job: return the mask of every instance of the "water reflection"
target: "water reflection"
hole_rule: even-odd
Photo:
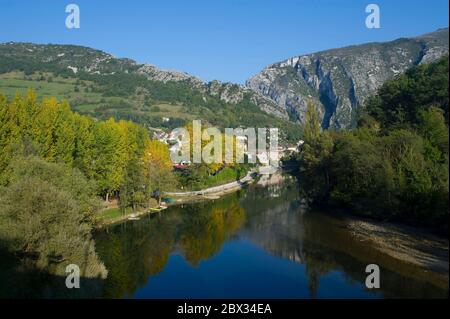
[[[262,188],[257,185],[218,200],[172,208],[159,215],[151,216],[137,222],[119,225],[99,234],[96,238],[98,251],[111,274],[104,284],[104,297],[134,297],[139,289],[139,297],[187,297],[194,296],[207,297],[214,293],[216,297],[328,297],[446,297],[448,293],[447,282],[438,276],[431,276],[417,267],[400,262],[378,252],[365,243],[355,240],[348,231],[343,221],[318,212],[305,213],[295,181],[288,181],[281,184],[267,182]],[[376,262],[383,270],[382,288],[377,291],[369,291],[364,287],[365,265]],[[267,281],[266,286],[260,287],[256,274],[270,272],[272,278],[258,278]],[[179,284],[161,295],[157,292],[164,285],[174,285],[174,276]],[[225,282],[227,286],[226,290],[215,287]],[[300,265],[298,267],[286,266],[286,261]],[[202,278],[210,278],[210,284],[204,284]],[[236,260],[229,256],[242,256],[240,260]],[[184,280],[187,289],[180,290]],[[230,273],[237,273],[239,277],[230,277]],[[197,284],[191,284],[191,280],[198,280]],[[179,275],[186,270],[189,275]],[[297,286],[292,286],[292,281],[298,282]],[[179,255],[187,264],[180,262]],[[247,294],[241,295],[244,288]]]
[[[95,237],[97,251],[108,270],[108,279],[101,281],[81,281],[81,289],[67,291],[64,285],[64,278],[54,278],[33,272],[17,271],[2,255],[2,267],[15,271],[1,270],[1,297],[64,297],[143,298],[162,297],[186,298],[193,297],[314,298],[447,297],[448,293],[448,279],[437,274],[425,272],[417,267],[404,263],[378,252],[365,242],[357,241],[349,232],[343,220],[318,212],[306,212],[300,198],[297,183],[293,180],[288,180],[283,183],[275,183],[270,178],[246,189],[218,200],[169,208],[161,213],[147,216],[138,221],[123,223],[98,232]],[[381,289],[372,292],[365,288],[365,265],[376,262],[382,270]]]
[[[174,207],[161,214],[148,216],[139,222],[122,224],[100,233],[96,237],[98,252],[107,266],[110,276],[105,282],[104,297],[118,297],[129,296],[138,288],[147,282],[148,278],[160,272],[167,263],[170,253],[174,251],[179,251],[190,265],[195,266],[219,252],[224,242],[241,228],[245,221],[245,211],[239,204],[238,197],[231,197],[224,201],[219,201],[213,205],[209,203],[202,203],[180,207]]]

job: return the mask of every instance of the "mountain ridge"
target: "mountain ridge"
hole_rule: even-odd
[[[441,28],[436,31],[410,38],[401,38],[386,42],[374,42],[331,49],[309,54],[295,56],[269,65],[252,77],[243,85],[215,80],[207,82],[185,72],[173,70],[163,70],[152,64],[140,63],[128,58],[118,58],[106,52],[85,46],[60,44],[36,44],[28,42],[9,42],[0,44],[0,74],[16,71],[23,71],[27,75],[48,72],[68,78],[74,78],[83,85],[90,82],[90,92],[99,92],[107,100],[101,104],[99,100],[93,102],[87,98],[83,106],[98,103],[94,113],[104,118],[111,116],[145,122],[153,101],[165,101],[182,109],[178,113],[187,118],[191,116],[204,117],[213,125],[257,125],[252,119],[244,119],[240,111],[245,106],[247,117],[259,116],[261,124],[292,122],[302,125],[307,100],[311,99],[319,105],[323,128],[344,128],[354,126],[359,109],[367,97],[375,93],[384,81],[404,72],[412,66],[435,60],[448,53],[448,28]],[[115,109],[106,97],[114,95],[124,98],[133,103],[120,103]],[[151,121],[152,125],[165,125],[162,121]],[[220,115],[234,118],[227,123]],[[164,117],[165,108],[155,116]],[[75,96],[71,100],[75,106],[79,99]]]
[[[375,93],[381,84],[415,65],[433,61],[448,53],[448,28],[442,28],[435,31],[410,38],[401,38],[386,42],[374,42],[331,49],[292,57],[269,65],[246,81],[246,86],[259,93],[269,98],[289,114],[292,120],[303,123],[307,100],[311,99],[319,105],[322,118],[322,128],[337,128],[354,127],[359,108],[368,96]]]
[[[37,60],[36,63],[53,63],[63,68],[68,68],[75,74],[82,71],[92,74],[107,75],[111,75],[117,72],[133,73],[143,76],[149,80],[165,83],[170,82],[184,82],[190,85],[204,94],[218,96],[223,102],[235,104],[242,101],[244,94],[250,94],[252,103],[256,105],[265,113],[274,115],[281,119],[288,120],[287,114],[277,108],[275,103],[266,97],[248,88],[244,85],[227,82],[221,82],[217,80],[206,82],[201,79],[186,72],[173,70],[164,70],[152,64],[146,63],[140,63],[128,58],[118,58],[104,51],[84,46],[75,45],[43,44],[36,44],[28,42],[8,42],[6,43],[0,43],[0,58],[5,59],[12,57],[21,62],[15,64],[23,64],[25,60]],[[2,68],[0,63],[0,73],[13,70]],[[37,53],[43,58],[37,59],[31,55]],[[70,60],[66,58],[70,56]]]
[[[162,128],[171,129],[185,125],[194,119],[201,119],[205,124],[221,128],[232,127],[279,127],[281,141],[296,142],[300,137],[300,131],[297,124],[289,121],[288,115],[277,107],[275,103],[266,97],[242,85],[217,81],[205,82],[184,72],[163,70],[149,64],[140,64],[128,58],[116,58],[112,55],[103,51],[83,46],[51,44],[47,45],[21,42],[0,43],[0,91],[11,98],[18,91],[25,93],[28,88],[34,88],[39,96],[54,96],[61,99],[67,99],[73,110],[100,119],[110,118],[131,120],[148,128]]]

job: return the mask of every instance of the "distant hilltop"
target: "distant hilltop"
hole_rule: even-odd
[[[312,99],[318,104],[324,128],[345,128],[354,126],[358,107],[386,81],[415,65],[436,60],[448,53],[448,27],[413,38],[402,38],[388,42],[363,44],[298,56],[270,65],[247,81],[245,86],[232,83],[222,83],[216,80],[207,83],[185,72],[163,70],[151,64],[140,64],[130,59],[116,58],[110,54],[84,46],[8,42],[0,45],[0,75],[16,71],[24,72],[29,81],[47,81],[51,76],[44,77],[43,72],[76,80],[76,94],[64,93],[75,110],[101,118],[113,117],[129,119],[148,126],[157,127],[175,127],[194,119],[201,119],[210,124],[221,127],[260,127],[281,127],[281,138],[293,142],[299,139],[297,125],[303,123],[307,100]],[[38,92],[49,92],[44,84],[36,88]],[[29,77],[37,73],[42,75]]]
[[[356,109],[386,81],[414,66],[423,63],[434,61],[448,53],[448,42],[449,36],[448,27],[431,33],[412,38],[402,38],[389,42],[364,44],[335,49],[299,56],[295,56],[283,61],[270,65],[247,81],[246,86],[274,101],[280,110],[289,114],[294,121],[303,122],[307,100],[312,99],[321,106],[322,126],[335,128],[352,127],[355,123]]]

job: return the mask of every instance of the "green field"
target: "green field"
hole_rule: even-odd
[[[111,220],[124,216],[133,212],[131,207],[127,207],[124,211],[117,207],[116,208],[112,208],[104,210],[99,213],[100,220],[103,221],[107,221]]]
[[[74,79],[58,77],[54,77],[51,73],[34,74],[30,76],[25,76],[23,72],[9,72],[11,73],[0,74],[0,89],[2,93],[9,97],[13,97],[18,92],[23,94],[30,88],[36,91],[40,97],[49,96],[54,96],[60,99],[76,100],[81,98],[92,101],[94,105],[101,100],[101,94],[97,93],[81,92],[76,92],[77,87],[80,89],[85,86],[91,85],[91,83],[84,81],[78,81]]]
[[[110,208],[112,209],[108,209],[101,212],[100,215],[101,220],[105,221],[119,217],[123,215],[122,211],[118,208]]]
[[[180,103],[172,104],[165,102],[152,101],[151,103],[147,103],[132,95],[128,98],[113,96],[105,96],[101,93],[96,92],[92,92],[93,83],[86,81],[82,81],[71,78],[56,77],[50,73],[36,73],[30,76],[26,76],[23,72],[9,72],[11,73],[0,74],[0,92],[10,98],[14,97],[18,93],[24,94],[30,88],[36,91],[39,97],[53,96],[59,99],[67,99],[74,111],[95,116],[104,112],[111,112],[131,109],[136,113],[160,119],[164,117],[186,120],[191,120],[197,118],[195,113],[189,111]],[[203,108],[201,114],[213,113],[209,109]]]
[[[302,132],[296,124],[284,121],[262,112],[247,99],[237,104],[228,104],[220,100],[217,96],[211,97],[204,93],[188,88],[182,83],[162,84],[158,82],[139,82],[137,76],[129,78],[123,74],[118,79],[106,77],[99,78],[77,75],[57,75],[51,72],[39,71],[32,73],[14,71],[0,74],[0,92],[10,98],[14,97],[18,93],[24,94],[29,89],[33,89],[37,94],[39,98],[54,96],[60,100],[67,100],[73,111],[88,115],[100,120],[105,120],[110,118],[130,120],[147,128],[162,128],[168,130],[183,126],[195,119],[201,119],[204,125],[212,125],[220,128],[241,126],[246,127],[263,127],[274,126],[279,128],[281,132],[280,137],[282,143],[287,140],[297,141]],[[128,82],[135,83],[127,86]]]

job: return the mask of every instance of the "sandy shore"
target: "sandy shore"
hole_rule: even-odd
[[[449,243],[448,239],[436,236],[426,231],[407,226],[369,220],[346,218],[347,224],[351,234],[361,241],[370,241],[373,247],[379,251],[396,259],[404,261],[430,271],[438,273],[448,278],[449,270]]]

